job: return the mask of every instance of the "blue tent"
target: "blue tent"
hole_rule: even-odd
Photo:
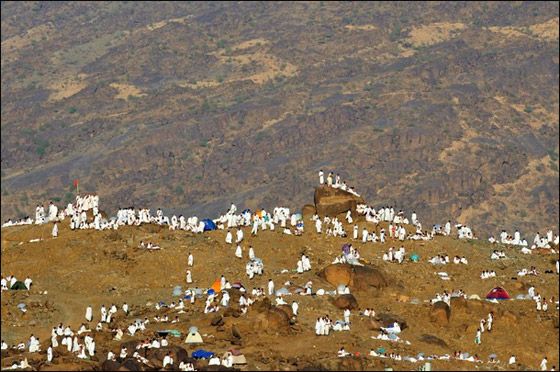
[[[204,227],[204,231],[207,231],[214,230],[217,228],[214,222],[210,219],[204,219],[203,221],[205,225]]]
[[[213,356],[215,354],[201,349],[200,349],[198,350],[193,352],[192,354],[192,358],[198,358],[196,359],[202,358],[207,359]]]

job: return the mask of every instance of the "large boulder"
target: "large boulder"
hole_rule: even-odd
[[[102,370],[105,371],[115,371],[120,367],[120,363],[119,363],[115,361],[105,360],[101,365]]]
[[[165,356],[166,356],[168,352],[172,352],[172,354],[174,361],[177,365],[182,361],[186,361],[188,358],[188,354],[186,350],[178,346],[166,346],[168,347],[155,348],[151,348],[147,353],[147,359],[153,360],[157,360],[159,363],[163,364],[163,360]]]
[[[392,326],[395,322],[398,323],[401,330],[408,328],[408,326],[405,320],[395,315],[386,313],[381,313],[377,315],[376,314],[375,321],[382,325],[385,328],[389,326]]]
[[[320,216],[335,216],[341,213],[344,213],[350,210],[355,214],[357,204],[365,203],[363,199],[355,196],[345,191],[339,189],[335,189],[326,185],[321,185],[315,189],[314,197],[315,209]]]
[[[270,309],[271,309],[272,305],[270,300],[268,297],[264,297],[261,301],[257,301],[252,305],[249,308],[249,312],[252,313],[261,313],[265,312]]]
[[[290,319],[292,318],[294,314],[293,315],[293,310],[291,306],[289,305],[279,305],[281,306],[277,306],[276,308],[283,311],[287,314]]]
[[[440,324],[448,324],[450,319],[451,314],[451,310],[448,304],[443,301],[438,301],[433,304],[430,313],[430,318],[431,322],[434,322]]]
[[[446,342],[439,338],[435,336],[427,334],[422,334],[419,338],[420,341],[426,343],[440,346],[444,348],[448,348],[448,346]]]
[[[337,288],[340,284],[349,286],[352,290],[363,291],[372,288],[380,289],[388,286],[388,282],[382,272],[378,269],[372,266],[361,266],[346,264],[331,264],[323,269],[318,275]]]
[[[259,315],[264,315],[264,320],[262,324],[263,328],[267,330],[278,331],[285,331],[289,330],[290,324],[290,318],[284,310],[273,307],[269,310]]]
[[[351,294],[343,294],[332,299],[332,301],[333,305],[337,307],[339,309],[348,309],[352,310],[359,309],[359,306],[357,301],[355,297]]]

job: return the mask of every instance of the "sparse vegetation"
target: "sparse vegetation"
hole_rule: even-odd
[[[184,194],[184,190],[182,186],[181,185],[177,185],[174,189],[174,193],[177,195],[182,195]]]
[[[77,108],[76,106],[70,106],[68,109],[68,113],[71,114],[76,113],[78,109]]]

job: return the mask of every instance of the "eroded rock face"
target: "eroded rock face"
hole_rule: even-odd
[[[331,264],[323,269],[318,275],[336,287],[341,284],[349,286],[352,290],[365,291],[371,288],[380,289],[388,286],[388,282],[383,273],[378,269],[372,266],[359,266],[347,264]]]
[[[350,210],[355,213],[357,204],[364,203],[364,200],[344,191],[330,187],[326,185],[321,185],[315,189],[314,200],[316,212],[321,216],[330,216],[332,217]]]

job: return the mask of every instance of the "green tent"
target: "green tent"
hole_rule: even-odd
[[[10,289],[13,290],[28,290],[24,282],[20,281],[16,281],[11,287]]]

